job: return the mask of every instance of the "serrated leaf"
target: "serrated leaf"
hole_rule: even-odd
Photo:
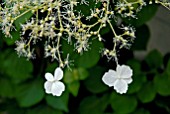
[[[132,96],[128,96],[122,95],[116,93],[112,93],[110,102],[113,110],[117,113],[120,114],[126,114],[131,113],[135,110],[137,106],[137,102],[136,98]]]
[[[56,109],[66,111],[64,112],[68,112],[68,102],[69,96],[68,92],[65,91],[62,95],[63,96],[58,97],[50,95],[46,96],[46,98],[45,98],[48,105]]]
[[[16,98],[21,108],[22,107],[29,107],[34,105],[40,102],[44,97],[43,83],[41,83],[43,82],[39,79],[35,80],[34,82],[30,83],[27,82],[26,84],[20,85],[16,88]]]
[[[149,82],[148,82],[146,83],[145,83],[137,94],[137,95],[139,99],[142,103],[147,103],[153,101],[156,96],[156,91],[154,86],[153,83]]]

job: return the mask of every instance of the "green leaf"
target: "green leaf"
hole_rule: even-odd
[[[170,59],[169,59],[166,69],[166,71],[170,77]]]
[[[90,76],[86,79],[84,83],[88,91],[92,92],[93,93],[100,93],[105,91],[108,90],[108,86],[105,85],[102,81],[103,80],[101,80],[104,73],[104,69],[101,67],[95,67],[89,70],[90,74]]]
[[[144,83],[147,81],[146,77],[147,76],[143,73],[139,74],[134,74],[132,77],[133,80],[131,84],[129,84],[128,93],[129,94],[135,93],[139,91]]]
[[[138,27],[144,24],[148,21],[153,18],[157,11],[158,7],[157,5],[153,4],[151,5],[147,5],[141,9],[142,10],[138,13],[137,14],[137,19],[133,18],[128,19],[124,19],[125,22],[134,26]]]
[[[55,70],[58,66],[57,62],[55,61],[54,63],[48,64],[48,65],[45,71],[48,72],[52,73],[53,74]]]
[[[150,114],[150,112],[148,110],[141,108],[139,109],[138,109],[133,113],[131,114]]]
[[[99,40],[93,40],[92,42],[92,46],[91,44],[90,50],[86,51],[88,52],[83,52],[83,54],[75,60],[75,65],[79,67],[86,68],[90,68],[96,65],[100,58],[100,52],[99,54],[101,47],[102,49],[103,45],[102,42],[97,41]]]
[[[11,46],[11,45],[15,44],[15,43],[20,37],[20,31],[13,30],[13,31],[10,32],[10,33],[12,37],[5,37],[5,35],[3,33],[2,36],[3,40],[7,43],[7,45]]]
[[[145,60],[148,65],[151,69],[158,68],[163,64],[163,58],[160,52],[156,50],[151,51],[146,57]]]
[[[28,12],[21,16],[16,20],[14,22],[15,26],[18,31],[21,29],[21,24],[23,24],[27,21],[32,17],[33,13],[32,14],[30,10],[29,12]],[[26,12],[26,11],[25,10],[25,12]],[[24,12],[23,11],[23,13],[24,13]]]
[[[44,105],[45,106],[41,105],[37,107],[32,109],[30,107],[27,111],[26,114],[63,114],[61,111],[54,109]]]
[[[156,96],[156,93],[155,88],[152,82],[149,82],[145,83],[137,94],[137,95],[139,99],[142,103],[147,103],[153,101]]]
[[[116,113],[121,114],[126,114],[131,113],[135,110],[137,106],[137,102],[136,98],[132,96],[128,96],[122,95],[116,93],[112,93],[110,102],[113,109]]]
[[[16,89],[16,98],[21,108],[22,107],[29,107],[34,105],[40,102],[44,97],[43,83],[42,82],[40,79],[35,80],[34,82],[28,83],[27,81],[27,84],[19,85],[18,86]]]
[[[159,75],[158,73],[154,78],[154,83],[156,90],[160,95],[165,96],[169,96],[170,94],[170,88],[169,90],[170,84],[170,74],[169,76],[167,72],[163,72],[165,73]]]
[[[96,5],[94,1],[92,0],[85,0],[90,3],[89,4],[89,5],[84,4],[75,6],[74,8],[77,12],[81,12],[83,15],[87,16],[91,14],[91,11],[86,9],[90,9],[94,8],[95,4]],[[81,2],[81,0],[77,0],[80,2]]]
[[[85,100],[84,98],[80,104],[79,111],[80,114],[103,114],[105,109],[106,109],[106,108],[108,104],[108,97],[109,97],[106,93],[105,95],[100,98],[99,98],[95,96],[90,96],[85,98]]]
[[[66,85],[68,85],[68,89],[72,94],[72,95],[76,97],[77,96],[79,91],[80,85],[79,81],[75,81],[73,82]]]
[[[79,79],[81,80],[85,80],[89,75],[88,71],[86,69],[82,68],[78,68],[77,71],[78,69]]]
[[[131,67],[133,69],[133,73],[134,75],[137,74],[141,74],[141,62],[138,60],[134,59],[130,59],[129,61],[128,59],[127,65]]]
[[[0,96],[4,97],[13,98],[14,96],[14,89],[13,84],[9,81],[11,80],[3,79],[1,77],[0,82]]]
[[[150,33],[149,29],[147,25],[142,25],[144,26],[141,26],[136,29],[136,34],[135,32],[136,38],[132,46],[132,50],[146,50],[147,48],[148,42],[150,38]]]
[[[56,109],[62,110],[66,112],[68,112],[68,104],[69,96],[68,92],[65,91],[62,95],[63,96],[58,97],[50,95],[47,95],[45,98],[48,105]]]
[[[89,75],[87,70],[83,68],[76,68],[78,69],[75,68],[73,69],[71,70],[73,71],[67,70],[65,71],[64,82],[67,83],[71,83],[78,80],[83,80],[87,78],[88,76]]]
[[[24,81],[32,76],[31,75],[31,74],[33,70],[33,66],[31,62],[30,61],[26,61],[25,58],[19,58],[17,54],[14,52],[9,51],[4,57],[5,57],[2,63],[1,64],[3,68],[5,73],[10,77],[12,78],[12,81],[18,83]]]

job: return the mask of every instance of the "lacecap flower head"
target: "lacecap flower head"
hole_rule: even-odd
[[[118,93],[122,94],[127,92],[128,88],[128,83],[129,85],[132,81],[132,77],[131,79],[132,74],[132,70],[129,66],[123,65],[119,66],[121,65],[117,65],[116,71],[114,70],[110,70],[104,74],[104,76],[102,78],[103,82],[110,87],[112,87],[113,86],[117,93]]]
[[[54,96],[61,96],[62,93],[65,89],[65,85],[60,81],[63,77],[63,72],[61,68],[59,67],[55,69],[54,76],[50,73],[46,73],[45,76],[46,80],[47,80],[44,85],[44,86],[46,93],[51,94]]]

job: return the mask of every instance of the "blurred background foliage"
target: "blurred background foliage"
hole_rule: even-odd
[[[115,69],[115,64],[112,60],[108,62],[106,58],[100,56],[101,47],[108,46],[109,48],[109,39],[113,37],[108,28],[103,30],[103,38],[107,38],[104,44],[94,39],[92,41],[91,49],[82,55],[78,55],[74,50],[74,45],[68,45],[66,41],[62,42],[63,57],[66,57],[66,53],[70,53],[70,57],[74,60],[74,66],[72,66],[72,71],[64,68],[64,78],[63,80],[66,85],[66,90],[61,97],[54,97],[54,96],[45,94],[43,85],[45,81],[44,76],[45,72],[49,72],[53,73],[56,67],[58,66],[56,62],[51,62],[51,59],[43,59],[43,50],[41,45],[36,47],[37,58],[29,61],[24,58],[18,56],[14,50],[15,46],[14,44],[17,39],[19,39],[19,31],[13,31],[12,32],[13,39],[7,38],[6,39],[0,30],[0,100],[0,114],[166,114],[170,113],[170,54],[163,56],[159,51],[155,50],[151,51],[142,61],[135,58],[133,52],[140,50],[145,50],[150,37],[150,33],[149,29],[145,23],[153,17],[156,12],[158,5],[148,5],[141,10],[138,15],[138,19],[123,19],[123,23],[132,25],[136,27],[136,35],[137,37],[130,51],[123,48],[120,52],[119,62],[122,64],[128,64],[133,70],[133,82],[129,86],[128,94],[119,95],[113,89],[106,86],[101,79],[104,73],[109,69]],[[19,23],[24,23],[25,18],[30,18],[32,15],[28,13],[15,21],[15,25],[20,31]],[[81,6],[82,14],[88,15],[86,8],[87,7]],[[81,7],[78,5],[77,10]]]

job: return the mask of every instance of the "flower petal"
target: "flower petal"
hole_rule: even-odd
[[[53,81],[54,79],[53,75],[50,73],[46,73],[45,76],[46,80],[49,81]]]
[[[107,85],[110,87],[114,85],[114,83],[117,79],[116,76],[116,72],[113,70],[108,70],[110,71],[106,72],[102,78],[102,81]]]
[[[54,76],[55,80],[61,80],[63,77],[63,72],[61,68],[59,67],[55,69]]]
[[[44,84],[44,86],[46,93],[51,93],[52,82],[46,81]]]
[[[61,96],[62,92],[65,90],[65,86],[62,82],[58,81],[57,81],[53,83],[52,86],[51,91],[53,96]]]
[[[116,80],[114,84],[114,88],[118,94],[119,93],[122,94],[127,92],[128,88],[128,83],[127,85],[126,81],[119,79],[121,80]]]
[[[132,70],[129,66],[125,65],[120,65],[122,66],[118,65],[116,69],[117,73],[117,75],[118,75],[122,78],[130,78],[132,75]]]
[[[126,81],[127,84],[129,84],[133,81],[132,78],[126,78],[122,80]]]

